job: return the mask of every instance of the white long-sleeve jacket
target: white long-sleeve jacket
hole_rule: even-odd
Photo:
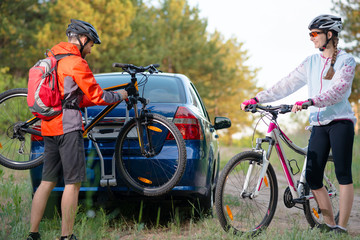
[[[321,53],[312,55],[308,57],[292,72],[286,77],[282,79],[269,89],[258,93],[256,96],[260,103],[265,103],[275,101],[284,98],[307,84],[308,86],[308,97],[313,100],[314,106],[310,107],[310,115],[309,120],[310,124],[316,126],[325,125],[334,120],[348,119],[356,123],[356,118],[352,110],[351,105],[348,99],[351,93],[351,88],[354,77],[356,63],[352,55],[340,49],[334,66],[335,74],[331,80],[323,79],[327,72],[331,64],[331,58],[325,58]]]

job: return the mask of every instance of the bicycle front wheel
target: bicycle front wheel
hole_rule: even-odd
[[[185,142],[179,130],[173,123],[168,121],[165,117],[157,114],[146,113],[141,117],[140,122],[141,130],[137,129],[136,119],[129,120],[123,127],[120,132],[116,143],[115,154],[118,169],[127,185],[134,191],[147,196],[158,196],[169,192],[180,180],[186,167],[186,151]],[[138,132],[142,133],[143,142],[139,141]],[[145,152],[141,151],[140,143],[143,145]]]
[[[328,159],[325,167],[323,184],[328,192],[330,198],[334,216],[336,224],[338,223],[339,215],[339,184],[336,177],[334,163],[332,159]],[[304,189],[305,195],[311,198],[305,202],[304,207],[304,212],[306,219],[311,227],[314,227],[320,224],[324,223],[322,212],[317,203],[315,199],[312,195],[308,196],[311,192],[309,186],[306,184]]]
[[[40,165],[43,161],[43,150],[44,144],[40,137],[31,135],[27,131],[23,131],[22,126],[30,119],[34,119],[34,117],[30,111],[27,104],[27,89],[23,88],[19,89],[11,89],[0,94],[0,113],[1,111],[0,120],[0,164],[11,169],[22,170],[29,169]],[[40,132],[40,121],[34,121],[34,125],[28,125],[27,128]]]
[[[216,188],[216,197],[215,202],[217,215],[220,223],[224,230],[238,234],[248,234],[253,236],[259,233],[269,225],[274,215],[276,208],[278,196],[278,187],[275,173],[271,165],[269,165],[260,187],[258,196],[253,195],[257,185],[262,167],[262,155],[254,152],[244,152],[235,156],[227,163],[222,172]]]

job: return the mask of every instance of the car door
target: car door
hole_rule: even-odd
[[[214,172],[217,168],[218,144],[216,132],[211,122],[208,114],[201,98],[198,92],[193,84],[191,82],[191,87],[190,91],[193,103],[193,105],[197,108],[199,113],[200,113],[204,136],[205,142],[203,149],[205,158],[208,162],[208,180],[213,180],[214,176]]]

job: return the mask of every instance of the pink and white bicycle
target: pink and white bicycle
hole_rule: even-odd
[[[261,113],[261,120],[267,123],[268,129],[265,137],[256,139],[256,146],[253,150],[240,153],[235,156],[227,163],[222,172],[217,184],[215,197],[216,209],[217,215],[221,225],[225,231],[231,231],[235,234],[241,234],[246,233],[251,235],[255,235],[267,228],[272,220],[276,210],[279,190],[276,175],[273,167],[270,163],[270,157],[275,146],[288,186],[284,192],[283,198],[285,206],[289,208],[296,207],[303,210],[307,221],[311,227],[323,223],[323,219],[322,214],[305,180],[305,172],[307,147],[301,148],[291,141],[281,129],[277,121],[278,115],[291,112],[292,105],[269,106],[256,105],[248,105],[246,110],[253,113],[257,112]],[[326,166],[324,176],[324,185],[328,191],[333,206],[335,219],[337,222],[339,215],[339,187],[335,176],[334,165],[330,154]],[[301,158],[305,158],[301,172],[296,160],[287,158],[282,143],[284,143]],[[268,144],[267,151],[262,148],[262,144]],[[300,174],[295,178],[298,173]]]

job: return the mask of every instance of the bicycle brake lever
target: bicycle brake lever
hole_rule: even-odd
[[[245,111],[247,111],[252,113],[256,113],[257,111],[256,106],[257,108],[257,104],[250,104],[245,107]]]
[[[128,110],[132,109],[133,105],[133,103],[131,99],[130,100],[131,96],[130,96],[126,99],[125,100],[127,106],[127,110]]]
[[[290,112],[291,112],[292,108],[292,105],[280,105],[280,109],[279,112],[280,114],[284,114]]]
[[[149,104],[150,101],[148,101],[150,100],[145,98],[139,97],[138,99],[141,103],[146,105]]]
[[[312,106],[312,103],[309,101],[302,104],[302,109],[308,109],[308,107]]]
[[[247,112],[251,111],[251,103],[250,105],[246,105],[244,109],[245,112]]]

